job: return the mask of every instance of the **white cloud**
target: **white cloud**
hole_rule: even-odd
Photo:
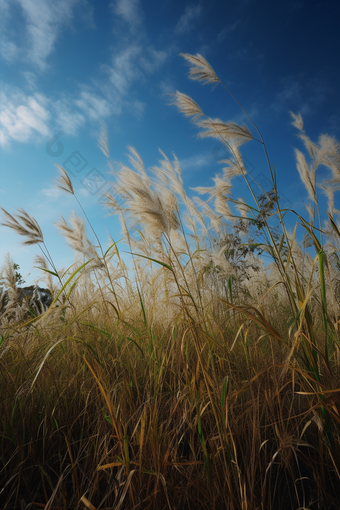
[[[0,50],[2,57],[6,60],[10,62],[15,59],[18,55],[19,54],[19,50],[17,46],[12,42],[7,39],[4,35],[0,42]]]
[[[146,105],[147,104],[140,101],[136,100],[129,103],[129,111],[137,118],[142,118]]]
[[[145,79],[145,74],[151,74],[157,71],[164,63],[168,57],[167,51],[157,50],[153,48],[145,45],[133,43],[114,55],[112,61],[112,65],[107,68],[111,81],[119,95],[122,98],[128,94],[128,90],[135,81]]]
[[[143,17],[141,9],[139,4],[139,0],[116,0],[110,4],[111,10],[112,8],[113,13],[122,18],[130,27],[133,30],[140,25]]]
[[[26,80],[28,88],[32,90],[35,90],[37,87],[37,80],[36,76],[33,72],[27,71],[28,72],[23,72],[23,75]]]
[[[92,16],[91,5],[85,0],[14,0],[10,1],[2,0],[0,6],[2,17],[2,25],[1,30],[3,34],[0,47],[3,58],[9,61],[13,61],[19,58],[22,58],[29,61],[41,71],[47,68],[47,59],[53,51],[57,40],[62,30],[66,26],[70,26],[75,8],[81,9],[81,16],[89,26],[92,21]],[[16,7],[15,3],[21,7],[25,23],[24,28],[20,27],[24,40],[22,47],[18,47],[13,40],[13,33],[9,28],[9,23],[12,15],[11,9]]]
[[[109,110],[110,114],[120,115],[123,109],[126,109],[138,118],[142,117],[145,107],[145,103],[140,101],[136,96],[133,86],[138,82],[139,84],[147,81],[147,76],[156,72],[164,63],[168,57],[167,51],[156,50],[145,42],[141,40],[138,44],[134,43],[119,50],[115,50],[111,65],[104,67],[109,76],[111,86],[107,85],[100,87],[106,99],[106,103],[102,102],[97,110],[106,114]],[[81,100],[78,105],[83,103]],[[111,89],[113,84],[114,90]]]
[[[217,39],[220,42],[224,40],[228,35],[234,32],[241,22],[241,20],[237,20],[231,25],[229,25],[223,28],[223,30],[218,34]]]
[[[277,112],[293,110],[294,111],[298,111],[303,115],[311,115],[321,107],[325,100],[333,91],[333,89],[327,82],[320,79],[306,79],[304,75],[295,77],[294,76],[286,77],[282,80],[283,86],[281,90],[276,96],[271,108]]]
[[[61,206],[61,200],[65,204],[72,204],[74,198],[69,194],[57,187],[57,183],[46,188],[41,189],[41,192],[47,200],[41,203],[42,207],[44,207],[52,201],[58,200],[58,205]],[[92,199],[94,197],[90,193],[85,187],[80,184],[75,182],[75,179],[70,176],[75,191],[77,196],[88,199]],[[54,220],[55,210],[52,215],[48,220]]]
[[[112,92],[112,87],[102,88],[103,94],[97,92],[98,87],[91,88],[83,85],[76,97],[69,95],[64,95],[58,99],[45,96],[36,92],[27,93],[18,88],[12,89],[7,84],[1,83],[0,104],[0,146],[7,147],[14,141],[24,143],[34,140],[45,139],[51,135],[51,127],[61,129],[68,135],[75,136],[80,128],[89,120],[99,122],[112,115],[120,115],[124,109],[130,111],[134,116],[139,117],[143,115],[145,104],[135,98],[126,100],[120,91]],[[126,92],[130,82],[126,82],[124,92]],[[29,74],[26,79],[34,79]]]
[[[179,160],[180,166],[182,170],[195,169],[200,169],[212,163],[212,155],[209,153],[203,153],[187,158],[181,159]]]
[[[140,46],[132,44],[113,57],[112,65],[109,69],[110,77],[111,82],[122,96],[127,93],[127,89],[131,83],[132,80],[138,78],[140,74],[136,64],[139,56],[142,50]]]
[[[8,16],[9,6],[9,0],[0,0],[0,10],[2,17],[7,16]]]
[[[38,94],[28,96],[18,90],[12,93],[4,86],[0,96],[1,111],[0,114],[0,144],[7,147],[12,139],[21,142],[26,142],[38,135],[47,136],[49,133],[48,123],[50,118],[50,113],[48,109],[48,102],[45,96]]]
[[[192,28],[194,23],[199,17],[202,11],[202,5],[192,5],[186,7],[184,12],[181,16],[175,28],[175,32],[178,34],[184,33]]]
[[[113,113],[118,114],[125,108],[138,117],[142,117],[145,105],[134,96],[133,84],[146,82],[147,75],[155,73],[164,63],[168,57],[169,50],[156,49],[150,45],[143,25],[144,14],[139,0],[115,0],[109,4],[114,15],[114,32],[118,41],[112,52],[112,59],[110,64],[103,67],[108,74],[111,86],[102,85],[101,90],[110,104]]]
[[[63,193],[61,189],[57,188],[57,186],[50,187],[46,188],[45,188],[41,190],[41,192],[44,196],[50,200],[55,200],[60,198]]]
[[[152,47],[149,43],[142,24],[143,15],[138,0],[118,0],[110,4],[115,13],[120,27],[125,27],[123,20],[132,27],[139,27],[135,37],[129,39],[122,37],[117,39],[117,44],[113,51],[111,63],[102,67],[107,74],[106,80],[93,80],[91,86],[85,83],[80,85],[76,93],[61,93],[46,97],[38,93],[37,82],[38,73],[33,69],[21,72],[26,82],[23,90],[17,89],[15,93],[6,85],[2,97],[3,107],[0,119],[0,144],[7,147],[11,141],[27,142],[39,135],[50,136],[51,128],[64,130],[65,134],[76,135],[80,127],[84,126],[87,120],[100,121],[112,115],[118,116],[125,110],[140,118],[143,114],[146,104],[139,100],[134,85],[146,82],[148,75],[155,73],[164,63],[170,51]],[[4,3],[6,14],[3,18],[8,20],[14,12],[12,5],[21,6],[24,20],[22,36],[27,42],[27,50],[26,54],[39,70],[46,70],[48,57],[53,50],[62,29],[72,21],[76,6],[84,6],[89,11],[88,0],[16,0],[9,1],[0,0],[0,7]],[[13,59],[16,51],[14,42],[18,44],[19,38],[14,40],[12,51]],[[17,47],[22,53],[20,58],[25,58],[21,48]],[[10,34],[9,25],[6,35]],[[4,42],[8,44],[9,39]]]
[[[295,105],[300,98],[301,92],[301,85],[295,79],[291,78],[286,78],[284,85],[281,91],[277,94],[275,100],[270,107],[279,113],[284,109],[291,109],[293,104]]]
[[[168,80],[163,80],[159,82],[159,87],[163,95],[174,93],[176,90],[176,86],[171,81],[167,79]]]
[[[140,60],[140,65],[146,72],[151,73],[158,69],[165,61],[168,55],[165,51],[157,50],[151,48],[147,48],[144,53]]]
[[[62,129],[65,133],[73,136],[76,135],[79,128],[81,126],[85,123],[85,116],[81,113],[75,110],[73,101],[71,99],[63,98],[56,101],[55,104],[56,119],[58,127]]]
[[[28,94],[19,89],[12,90],[8,85],[2,84],[0,98],[0,145],[7,148],[12,140],[24,143],[40,137],[47,138],[51,133],[51,123],[55,124],[67,134],[75,136],[79,128],[84,125],[87,119],[99,121],[113,113],[120,113],[119,109],[108,100],[89,90],[83,90],[80,94],[80,98],[65,97],[55,100],[38,93]]]
[[[91,29],[95,29],[96,27],[94,19],[94,8],[93,4],[90,3],[89,0],[78,0],[79,5],[78,14],[84,25]]]
[[[88,190],[86,188],[82,187],[78,189],[76,193],[78,197],[79,196],[80,196],[85,199],[91,199],[92,197],[92,196]]]
[[[18,0],[24,12],[27,24],[26,28],[30,44],[29,57],[33,63],[37,65],[43,71],[46,67],[46,60],[54,48],[55,43],[60,32],[62,25],[69,23],[72,17],[72,9],[78,0],[62,0],[50,2],[45,0]]]
[[[28,95],[18,88],[12,93],[7,85],[3,84],[0,99],[1,108],[0,117],[0,145],[4,147],[8,146],[12,140],[24,143],[36,138],[40,135],[45,138],[51,134],[51,122],[68,135],[76,135],[80,127],[84,125],[87,119],[100,121],[109,115],[122,113],[120,107],[112,103],[107,99],[99,96],[89,89],[81,91],[77,99],[66,97],[56,100],[37,93]]]
[[[105,99],[90,93],[90,92],[83,90],[80,95],[80,99],[76,100],[75,104],[90,118],[93,120],[99,120],[104,118],[110,115],[112,108],[109,102]]]

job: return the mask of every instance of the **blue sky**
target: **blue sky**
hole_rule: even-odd
[[[288,112],[300,112],[304,119],[306,132],[315,141],[321,132],[340,138],[340,67],[338,63],[340,5],[339,1],[274,1],[252,0],[201,2],[138,0],[0,0],[1,63],[0,76],[0,205],[12,214],[21,206],[38,220],[57,266],[68,266],[75,260],[53,224],[62,213],[67,219],[73,210],[81,214],[73,198],[56,189],[54,182],[58,174],[55,162],[71,170],[73,162],[79,164],[71,177],[77,193],[99,236],[105,245],[108,231],[115,240],[122,236],[116,217],[105,218],[106,211],[99,202],[99,194],[88,188],[87,173],[98,173],[104,190],[109,189],[106,160],[97,145],[102,122],[107,126],[113,160],[126,162],[127,145],[135,146],[149,168],[157,163],[160,147],[169,157],[173,151],[180,160],[185,187],[213,185],[211,179],[221,169],[216,160],[226,155],[215,140],[196,138],[197,129],[170,104],[168,94],[178,90],[192,96],[209,116],[241,122],[245,121],[238,107],[220,86],[213,89],[188,80],[186,65],[180,53],[202,54],[243,105],[262,131],[272,163],[276,164],[279,188],[295,209],[302,212],[302,200],[306,195],[299,179],[294,161],[293,146],[301,147]],[[21,237],[0,225],[0,266],[7,251],[21,267],[21,272],[29,284],[37,271],[29,275],[38,246],[26,247],[21,245]],[[258,147],[249,143],[243,149],[249,170],[256,176],[267,173],[265,160]],[[235,183],[236,192],[242,193],[242,185]]]

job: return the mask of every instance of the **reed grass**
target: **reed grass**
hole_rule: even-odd
[[[315,143],[305,134],[301,114],[291,114],[308,156],[296,148],[297,170],[309,196],[306,217],[281,207],[275,168],[271,165],[263,136],[240,104],[250,126],[209,118],[191,97],[176,91],[172,102],[199,127],[199,136],[211,136],[223,142],[231,153],[213,186],[195,189],[207,199],[191,199],[184,189],[179,161],[161,153],[161,160],[149,173],[136,149],[130,148],[129,164],[118,168],[111,161],[107,134],[104,129],[99,144],[108,161],[115,192],[105,196],[109,214],[118,214],[133,266],[129,267],[118,243],[111,239],[105,252],[86,214],[58,221],[59,230],[76,252],[76,262],[66,270],[56,269],[37,221],[21,209],[16,217],[5,211],[5,225],[17,231],[30,244],[38,244],[44,254],[35,259],[55,299],[45,314],[26,316],[23,303],[19,307],[12,262],[8,257],[1,281],[10,298],[9,306],[2,306],[0,331],[1,411],[0,502],[3,509],[188,509],[235,510],[340,509],[340,341],[339,330],[340,294],[340,211],[335,208],[334,194],[340,186],[339,143],[325,134]],[[240,149],[245,142],[262,144],[272,187],[265,190],[247,174]],[[225,85],[202,56],[183,55],[189,65],[189,78],[206,84]],[[242,175],[254,202],[234,198],[232,178]],[[78,200],[68,174],[60,167],[58,186]],[[317,177],[321,164],[329,169],[332,177],[319,183]],[[319,190],[328,197],[328,211],[319,210]],[[86,223],[96,240],[88,238]],[[297,223],[291,232],[292,217]]]

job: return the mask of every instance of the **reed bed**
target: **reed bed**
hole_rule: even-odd
[[[262,135],[240,104],[248,123],[243,126],[208,117],[192,98],[176,91],[172,103],[198,126],[200,137],[213,137],[224,143],[231,155],[211,187],[195,189],[203,197],[190,198],[183,186],[179,161],[162,153],[158,165],[147,172],[138,151],[129,147],[129,166],[112,164],[107,134],[104,130],[98,144],[108,160],[115,193],[105,195],[108,213],[120,217],[124,241],[110,239],[109,248],[102,245],[80,203],[67,173],[60,167],[57,185],[76,199],[84,215],[60,219],[57,228],[76,252],[75,262],[67,270],[56,268],[37,221],[22,209],[15,214],[4,211],[3,223],[24,237],[24,244],[37,244],[42,253],[35,258],[54,300],[42,315],[19,297],[13,261],[8,257],[2,273],[0,345],[0,406],[1,426],[0,505],[3,509],[88,510],[186,509],[235,510],[340,509],[340,341],[339,330],[340,294],[340,212],[335,207],[334,194],[340,187],[340,158],[338,141],[322,134],[316,144],[306,135],[300,114],[291,114],[306,153],[296,148],[297,171],[308,193],[305,217],[280,206],[280,194]],[[246,172],[240,148],[246,142],[262,144],[272,189],[264,189]],[[203,57],[185,54],[190,79],[221,86],[236,100]],[[242,175],[252,201],[234,198],[232,180]],[[323,165],[330,171],[329,178],[318,182],[318,168]],[[319,192],[328,196],[328,211],[320,210]],[[130,260],[123,256],[122,241],[128,246]]]

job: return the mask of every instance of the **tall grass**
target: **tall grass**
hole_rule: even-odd
[[[26,314],[25,303],[19,303],[10,258],[1,277],[9,298],[1,313],[1,453],[0,496],[3,508],[87,509],[308,509],[340,509],[340,413],[339,260],[340,212],[335,208],[334,193],[340,186],[339,144],[332,138],[323,134],[316,144],[307,137],[300,114],[291,114],[310,161],[296,149],[297,169],[310,197],[306,217],[281,207],[275,169],[270,162],[263,136],[240,104],[250,126],[212,119],[189,97],[177,91],[172,102],[200,128],[199,136],[217,138],[231,151],[222,173],[214,178],[214,186],[195,190],[208,199],[190,198],[183,187],[179,162],[161,153],[159,164],[147,172],[138,151],[130,147],[129,164],[118,168],[111,161],[107,134],[103,131],[99,144],[108,160],[115,193],[105,195],[109,214],[118,214],[131,256],[131,268],[122,255],[119,243],[111,239],[106,252],[83,209],[84,219],[74,214],[68,222],[62,217],[57,226],[78,255],[74,264],[65,271],[55,268],[38,223],[23,210],[15,217],[5,211],[6,224],[44,251],[36,260],[55,298],[43,315]],[[272,186],[265,190],[246,172],[240,148],[245,141],[262,144]],[[184,54],[191,79],[225,86],[203,57]],[[232,178],[243,175],[253,202],[234,199]],[[60,167],[59,187],[77,198],[67,173]],[[322,164],[331,171],[331,178],[317,183],[317,170]],[[328,211],[319,210],[319,189],[328,196]],[[87,235],[86,224],[96,238],[93,243]]]

